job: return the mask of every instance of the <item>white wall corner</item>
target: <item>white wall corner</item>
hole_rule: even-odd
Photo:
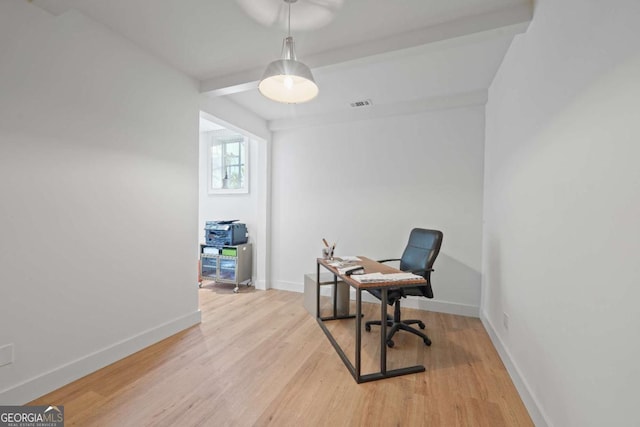
[[[142,332],[127,339],[49,371],[21,383],[0,391],[0,405],[22,405],[113,363],[201,322],[201,312],[198,310]]]
[[[256,280],[255,283],[255,288],[259,290],[266,290],[267,288],[267,281],[265,280]]]
[[[533,394],[529,385],[522,375],[519,369],[513,360],[509,351],[500,338],[485,312],[481,311],[480,318],[491,340],[506,368],[533,422],[536,427],[553,427],[544,413],[540,404]]]

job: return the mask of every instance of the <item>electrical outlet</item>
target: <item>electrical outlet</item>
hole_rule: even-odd
[[[509,329],[509,315],[505,312],[503,312],[503,325],[506,331],[507,330]]]
[[[0,348],[0,366],[8,365],[13,363],[14,352],[13,349],[13,344],[8,344],[1,347]]]

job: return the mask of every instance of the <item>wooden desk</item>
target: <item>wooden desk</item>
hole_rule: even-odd
[[[425,367],[421,365],[413,366],[390,370],[387,369],[386,351],[387,317],[387,294],[389,288],[394,288],[420,285],[427,283],[424,278],[403,281],[368,283],[360,283],[348,276],[340,274],[337,269],[329,265],[327,260],[319,258],[317,262],[317,291],[316,318],[318,323],[357,383],[361,383],[425,371]],[[380,347],[380,368],[379,372],[361,375],[361,323],[362,317],[361,308],[362,290],[379,289],[381,293],[381,310]],[[356,298],[356,315],[337,316],[335,293],[334,291],[333,316],[325,317],[320,316],[320,266],[331,272],[334,276],[334,286],[339,278],[355,290]],[[355,366],[351,362],[323,322],[348,318],[355,318]],[[367,258],[359,256],[361,260],[358,264],[364,267],[365,273],[397,273],[402,271]]]

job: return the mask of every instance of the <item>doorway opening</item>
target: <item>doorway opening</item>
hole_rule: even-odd
[[[252,252],[251,284],[256,288],[264,290],[268,288],[269,267],[268,252],[269,243],[268,214],[269,187],[268,182],[268,141],[204,112],[200,112],[199,164],[199,216],[200,244],[206,244],[206,223],[212,221],[228,221],[235,220],[246,225],[248,237]]]

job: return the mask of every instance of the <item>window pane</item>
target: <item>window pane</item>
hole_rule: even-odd
[[[246,158],[248,139],[241,134],[224,129],[211,132],[210,185],[210,190],[238,190],[247,189],[246,170]]]

